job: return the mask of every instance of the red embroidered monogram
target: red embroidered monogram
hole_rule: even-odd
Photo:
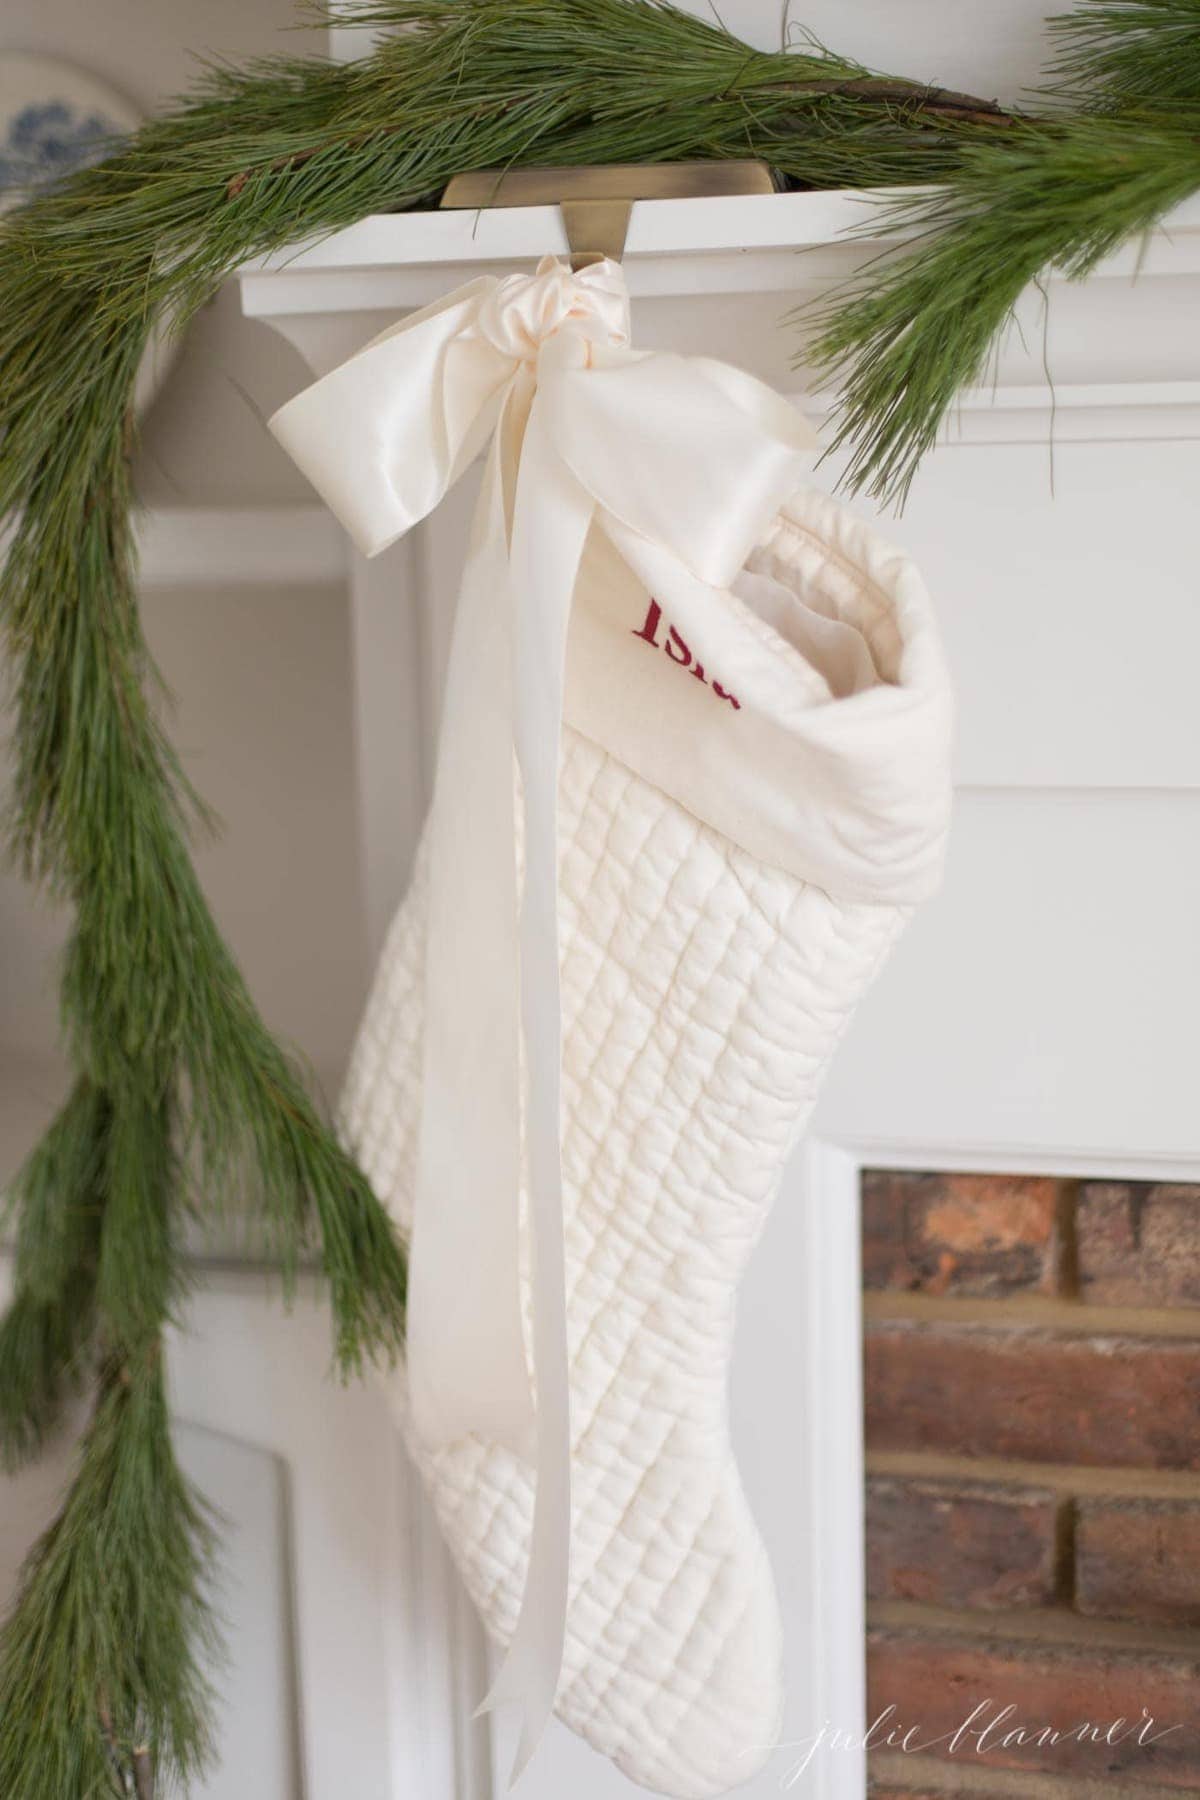
[[[659,630],[663,622],[662,609],[656,601],[651,597],[643,625],[631,633],[657,649],[661,649],[673,662],[686,669],[703,684],[707,685],[718,698],[729,703],[736,710],[740,710],[740,701],[717,681],[709,679],[702,664],[694,660],[691,651],[676,629],[668,624],[666,628],[666,637],[660,643]]]

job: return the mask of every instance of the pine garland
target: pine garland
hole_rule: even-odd
[[[1062,48],[1046,96],[1059,110],[1016,121],[1005,137],[969,140],[951,179],[929,194],[884,206],[880,219],[912,240],[914,247],[816,309],[817,332],[808,359],[828,376],[845,378],[834,448],[850,446],[846,484],[886,502],[903,501],[922,457],[932,445],[957,393],[984,378],[990,355],[1024,288],[1052,268],[1076,280],[1200,187],[1200,0],[1095,0],[1050,22]]]
[[[0,513],[13,519],[0,597],[13,678],[15,770],[10,839],[20,865],[75,908],[61,1005],[76,1087],[7,1196],[16,1231],[14,1300],[0,1325],[0,1453],[13,1468],[37,1452],[80,1387],[96,1396],[63,1511],[33,1553],[0,1641],[0,1793],[8,1800],[80,1800],[184,1786],[210,1755],[214,1715],[202,1670],[215,1642],[207,1597],[212,1521],[174,1462],[164,1395],[161,1338],[186,1298],[183,1224],[226,1216],[249,1197],[287,1280],[314,1249],[329,1280],[338,1366],[346,1374],[397,1353],[403,1338],[404,1255],[385,1214],[319,1114],[294,1063],[269,1035],[206,906],[186,846],[205,816],[158,721],[154,671],[139,627],[131,514],[132,382],[152,324],[168,318],[178,329],[241,262],[376,212],[431,205],[451,174],[476,167],[761,155],[795,187],[937,187],[901,210],[923,239],[827,314],[817,351],[822,367],[847,369],[842,434],[853,443],[852,483],[899,495],[961,384],[976,378],[1020,290],[1052,264],[1074,275],[1200,185],[1200,0],[1092,0],[1066,21],[1058,93],[1039,117],[866,68],[816,47],[765,54],[658,0],[383,0],[360,11],[362,23],[407,27],[358,64],[277,58],[243,71],[213,70],[196,92],[105,159],[10,214],[0,228]]]

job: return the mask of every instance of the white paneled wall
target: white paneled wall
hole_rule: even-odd
[[[917,480],[905,518],[880,523],[924,565],[943,620],[958,693],[957,810],[945,890],[922,910],[850,1027],[823,1095],[811,1140],[793,1169],[748,1276],[733,1372],[733,1425],[749,1497],[770,1549],[786,1616],[787,1738],[798,1745],[823,1725],[853,1735],[862,1717],[861,1469],[856,1218],[857,1171],[864,1162],[1195,1178],[1200,1166],[1188,1049],[1200,983],[1193,919],[1200,896],[1197,805],[1200,784],[1188,676],[1199,648],[1189,527],[1198,468],[1200,373],[1190,321],[1200,269],[1200,206],[1190,202],[1135,260],[1117,259],[1080,288],[1052,282],[1047,303],[1035,292],[998,360],[995,384],[969,394]],[[835,235],[864,216],[855,197],[799,195],[738,202],[650,203],[634,210],[626,256],[636,342],[717,353],[803,391],[781,317],[790,301],[849,272],[851,254]],[[528,266],[563,240],[554,208],[371,222],[244,278],[244,298],[323,371],[394,316],[483,271]],[[420,532],[400,588],[395,571],[354,560],[356,663],[421,670],[421,714],[432,720],[469,496],[457,491]],[[557,1725],[522,1782],[530,1800],[633,1800],[629,1783]],[[797,1789],[821,1800],[862,1800],[865,1768],[859,1751],[820,1757]],[[366,781],[408,760],[371,688],[360,689]],[[482,1691],[436,1640],[417,1639],[443,1662],[443,1688],[461,1715]],[[407,656],[377,640],[377,619],[397,597],[410,624]],[[746,1794],[778,1793],[795,1761],[782,1750]],[[494,1769],[510,1764],[509,1721],[497,1722]],[[814,479],[832,484],[837,464],[824,462]]]

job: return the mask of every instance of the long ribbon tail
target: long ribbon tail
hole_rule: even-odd
[[[557,915],[557,795],[567,629],[573,592],[593,509],[592,500],[552,449],[539,397],[535,396],[521,453],[512,531],[511,572],[515,610],[515,740],[522,779],[525,819],[525,878],[520,917],[521,1009],[528,1060],[527,1138],[532,1249],[533,1345],[537,1406],[537,1484],[528,1569],[521,1612],[503,1665],[479,1712],[513,1700],[523,1707],[520,1734],[509,1786],[526,1768],[553,1710],[565,1643],[571,1522],[570,1425],[561,1152],[561,1032]]]
[[[477,1430],[527,1455],[532,1435],[533,1407],[521,1325],[518,1252],[520,1163],[516,883],[511,689],[512,631],[499,451],[495,439],[488,457],[458,604],[446,685],[431,832],[423,1088],[407,1326],[410,1410],[416,1434],[433,1447]]]

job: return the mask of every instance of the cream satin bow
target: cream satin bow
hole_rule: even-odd
[[[276,413],[271,428],[369,557],[423,519],[492,437],[455,619],[431,821],[423,1097],[408,1299],[407,1362],[412,1428],[431,1449],[473,1432],[531,1457],[536,1425],[536,1501],[524,1602],[507,1658],[481,1709],[518,1699],[524,1712],[513,1781],[525,1766],[553,1709],[565,1637],[570,1541],[570,1430],[560,1143],[561,1040],[557,932],[556,795],[568,618],[585,541],[595,523],[621,545],[646,540],[706,584],[726,588],[810,461],[813,434],[797,411],[756,380],[718,361],[628,350],[628,298],[620,266],[605,261],[576,274],[549,257],[532,277],[480,278],[393,327]],[[520,1316],[518,1213],[521,1161],[518,1019],[525,1041],[534,1404]],[[513,749],[524,795],[525,877],[517,907]]]

